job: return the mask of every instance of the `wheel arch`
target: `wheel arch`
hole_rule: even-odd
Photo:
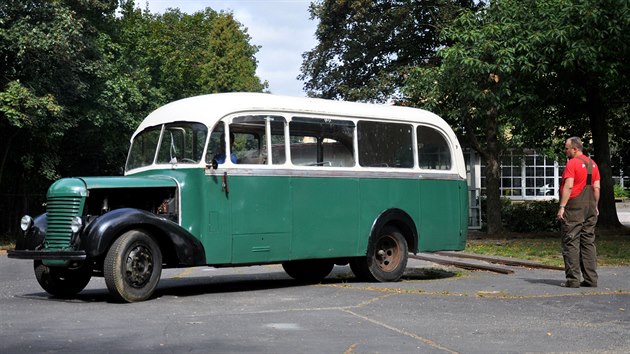
[[[81,239],[82,246],[88,257],[103,258],[116,239],[129,230],[136,229],[144,231],[155,240],[163,255],[163,262],[168,266],[176,266],[180,265],[193,266],[206,264],[205,251],[201,242],[186,230],[171,221],[159,217],[147,211],[133,208],[123,208],[113,210],[99,217],[88,225]]]
[[[416,224],[411,216],[403,210],[396,208],[392,208],[384,211],[378,216],[374,222],[370,231],[370,239],[376,236],[382,228],[388,225],[394,226],[401,232],[407,243],[409,251],[414,253],[414,254],[418,252],[418,233]],[[368,248],[369,248],[372,243],[370,241]]]

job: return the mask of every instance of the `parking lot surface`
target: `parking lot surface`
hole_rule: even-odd
[[[630,267],[600,268],[600,288],[565,289],[559,286],[564,274],[559,271],[514,268],[515,274],[507,275],[450,268],[411,259],[404,280],[396,283],[363,283],[355,281],[348,267],[337,267],[323,283],[314,285],[299,284],[289,278],[279,265],[218,269],[204,267],[166,270],[154,297],[142,303],[122,304],[112,302],[102,278],[93,278],[87,288],[73,300],[52,299],[37,285],[30,262],[9,259],[0,255],[0,352],[7,353],[149,352],[166,353],[194,352],[203,353],[533,353],[565,352],[580,353],[630,353]]]

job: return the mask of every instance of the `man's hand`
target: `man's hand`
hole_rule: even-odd
[[[557,213],[557,218],[558,220],[562,220],[564,215],[565,208],[564,207],[560,207]]]

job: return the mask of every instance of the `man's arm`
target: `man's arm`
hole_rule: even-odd
[[[557,219],[562,219],[564,214],[564,210],[567,203],[571,194],[574,182],[574,178],[566,178],[564,181],[563,189],[561,190],[560,203],[559,209],[557,215]],[[599,193],[597,193],[597,198],[599,198]]]
[[[598,204],[598,202],[600,198],[600,180],[598,180],[594,182],[593,187],[593,192],[595,203],[597,214],[598,215],[599,215]]]

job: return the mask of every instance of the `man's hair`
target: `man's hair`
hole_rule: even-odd
[[[578,149],[579,151],[583,151],[584,149],[583,143],[579,137],[572,137],[568,139],[568,140],[571,146]]]

